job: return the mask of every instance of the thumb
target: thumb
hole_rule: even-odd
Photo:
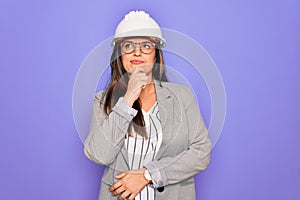
[[[118,179],[122,178],[127,174],[124,172],[121,173],[114,176],[114,177]]]

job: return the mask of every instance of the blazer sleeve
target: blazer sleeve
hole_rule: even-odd
[[[98,164],[107,165],[113,162],[124,144],[125,137],[129,124],[137,113],[137,111],[128,105],[124,102],[122,96],[118,101],[113,108],[111,113],[108,115],[104,112],[103,107],[103,92],[101,92],[96,94],[94,101],[89,134],[84,144],[84,152],[87,157],[91,160]]]
[[[208,165],[210,160],[210,155],[211,143],[208,137],[208,132],[206,127],[193,94],[189,88],[187,96],[184,109],[186,113],[188,126],[188,134],[189,138],[188,140],[189,144],[187,149],[173,157],[162,157],[158,160],[155,160],[146,164],[145,166],[148,170],[153,180],[155,187],[160,187],[180,182],[191,177],[205,169]]]

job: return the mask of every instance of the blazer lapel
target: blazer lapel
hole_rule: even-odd
[[[159,110],[159,112],[161,123],[163,137],[162,138],[162,142],[159,150],[156,155],[156,158],[159,158],[165,151],[172,139],[172,132],[174,132],[174,101],[172,93],[162,84],[162,86],[160,86],[159,82],[155,80],[156,93]]]

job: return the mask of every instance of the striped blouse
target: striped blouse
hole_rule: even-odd
[[[156,102],[149,111],[146,112],[142,110],[146,127],[147,135],[148,133],[148,140],[133,131],[133,137],[126,137],[125,141],[125,145],[128,151],[129,164],[130,170],[142,168],[146,164],[151,161],[153,161],[160,147],[162,140],[162,130],[160,118],[159,114],[158,103]],[[135,198],[135,200],[155,200],[155,190],[148,184]]]

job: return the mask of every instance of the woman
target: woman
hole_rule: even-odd
[[[161,49],[165,44],[158,24],[146,13],[142,11],[132,11],[125,16],[118,26],[113,41],[114,48],[111,58],[111,80],[107,90],[97,93],[95,97],[89,135],[85,142],[84,152],[87,157],[93,161],[106,167],[102,180],[99,199],[103,200],[112,199],[141,199],[145,200],[174,199],[195,200],[194,175],[206,168],[209,162],[209,155],[211,144],[207,136],[207,130],[192,92],[188,87],[166,82],[163,54]]]

